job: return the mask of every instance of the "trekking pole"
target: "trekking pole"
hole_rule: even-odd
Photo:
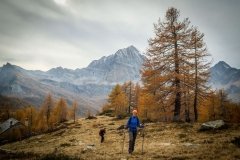
[[[122,155],[123,153],[124,148],[125,136],[125,132],[123,128],[123,138],[122,151]]]
[[[144,147],[144,142],[145,132],[143,127],[142,132],[142,138],[143,136],[142,141],[142,154],[143,156],[143,152],[144,150],[143,151]]]

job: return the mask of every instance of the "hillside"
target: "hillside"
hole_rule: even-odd
[[[145,128],[144,153],[142,156],[142,138],[139,134],[136,141],[136,149],[132,156],[127,153],[128,137],[127,133],[125,130],[124,152],[122,155],[123,135],[123,131],[117,129],[120,125],[125,124],[127,120],[120,120],[116,121],[110,117],[100,116],[96,119],[88,120],[84,119],[80,119],[74,124],[70,122],[65,123],[65,127],[55,132],[36,136],[17,142],[0,146],[1,154],[0,158],[2,159],[12,157],[18,159],[22,157],[22,159],[28,159],[35,158],[39,159],[42,157],[47,158],[51,157],[51,159],[58,157],[81,159],[179,159],[220,159],[224,160],[229,159],[240,159],[239,142],[238,146],[232,143],[235,137],[240,137],[240,128],[239,124],[231,125],[229,129],[225,130],[202,132],[197,131],[200,125],[201,124],[171,123],[148,123]],[[105,127],[107,132],[106,137],[106,141],[101,145],[98,134],[99,128]]]
[[[14,109],[21,108],[25,106],[29,106],[30,104],[18,98],[10,97],[8,97],[0,95],[0,110],[3,109],[9,108],[10,109]]]
[[[229,98],[236,102],[239,102],[240,100],[240,69],[237,69],[232,67],[225,62],[223,61],[221,61],[219,62],[211,68],[211,75],[210,84],[211,84],[213,88],[219,89],[223,89],[229,94]]]
[[[88,110],[95,112],[100,109],[114,85],[118,83],[122,83],[129,81],[140,82],[141,77],[140,75],[140,71],[145,58],[140,52],[140,51],[133,46],[129,46],[129,47],[117,50],[114,54],[100,58],[100,59],[92,61],[86,68],[78,69],[74,70],[60,67],[49,69],[51,70],[45,72],[36,70],[26,70],[18,66],[8,63],[0,68],[0,94],[6,96],[16,97],[36,106],[40,106],[42,103],[45,96],[49,93],[51,93],[55,99],[62,97],[66,99],[69,105],[75,100],[77,101],[82,114]],[[226,63],[222,61],[215,65],[210,69],[211,75],[209,82],[213,89],[220,89],[224,88],[229,95],[229,98],[237,102],[240,100],[240,70],[233,68]]]
[[[21,99],[13,97],[8,97],[0,95],[0,122],[2,122],[8,118],[8,113],[17,109],[22,108],[26,106],[30,106],[30,104]]]
[[[45,71],[26,70],[18,66],[8,63],[4,65],[0,69],[0,94],[6,96],[18,97],[36,106],[40,106],[45,96],[49,93],[53,94],[53,98],[58,98],[63,97],[71,104],[72,101],[76,100],[80,106],[79,107],[84,113],[87,109],[95,112],[100,108],[114,85],[117,83],[122,83],[131,80],[136,82],[140,80],[140,70],[145,57],[133,46],[130,46],[126,48],[120,49],[115,53],[107,57],[103,57],[90,63],[86,68],[72,70],[60,67],[50,69],[49,71],[43,72]]]

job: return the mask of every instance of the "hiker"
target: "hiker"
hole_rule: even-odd
[[[100,129],[99,134],[99,135],[101,138],[101,143],[105,142],[104,141],[104,136],[106,133],[106,129],[104,128],[102,129]]]
[[[137,134],[137,127],[142,128],[145,126],[141,125],[140,126],[140,121],[138,117],[137,116],[137,110],[134,109],[132,112],[132,115],[128,120],[126,127],[127,130],[128,128],[129,134],[129,151],[128,149],[129,155],[130,153],[131,155],[134,150],[135,142]]]

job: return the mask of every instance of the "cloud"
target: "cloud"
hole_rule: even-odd
[[[240,68],[238,61],[239,57],[239,47],[238,42],[240,22],[236,20],[236,16],[239,15],[239,1],[235,0],[225,1],[220,0],[204,1],[195,1],[186,0],[182,1],[172,0],[151,0],[147,1],[143,0],[121,0],[117,1],[109,0],[46,0],[37,1],[27,0],[18,1],[12,0],[2,0],[0,3],[0,65],[8,61],[12,61],[16,64],[20,64],[24,67],[30,69],[41,69],[46,70],[52,67],[61,66],[74,69],[87,66],[91,61],[106,55],[112,54],[119,49],[130,45],[134,45],[144,52],[148,45],[147,41],[153,34],[153,23],[157,22],[158,18],[164,19],[165,13],[168,7],[173,6],[180,9],[182,17],[189,17],[193,25],[198,26],[201,31],[205,33],[205,37],[208,47],[216,62],[220,60],[225,60],[231,65]]]

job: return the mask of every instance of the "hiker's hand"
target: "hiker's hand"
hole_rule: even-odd
[[[144,124],[140,124],[140,128],[144,128]]]

